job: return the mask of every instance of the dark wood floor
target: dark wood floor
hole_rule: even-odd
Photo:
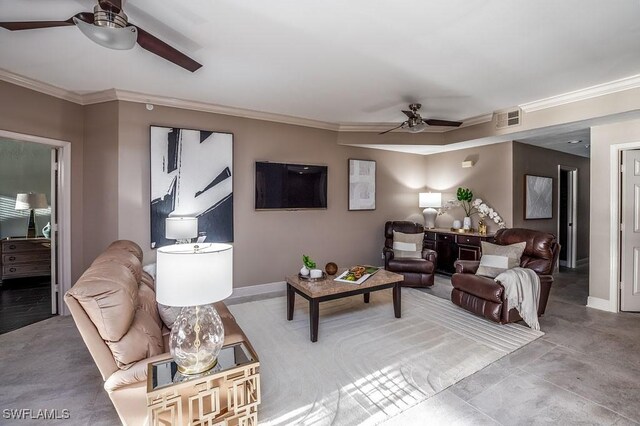
[[[34,278],[23,278],[19,279],[5,280],[0,287],[0,334],[5,333],[51,317],[51,300],[50,277],[38,277]]]

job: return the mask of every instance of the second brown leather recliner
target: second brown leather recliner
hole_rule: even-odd
[[[432,250],[422,247],[420,258],[414,258],[396,257],[393,247],[393,236],[394,231],[409,234],[416,234],[425,232],[423,226],[420,224],[408,221],[390,221],[385,223],[385,244],[383,250],[385,265],[385,269],[389,271],[398,273],[404,276],[403,286],[414,287],[429,287],[434,285],[434,274],[436,262],[436,252]]]
[[[515,308],[508,309],[503,285],[491,278],[474,274],[478,269],[480,261],[455,261],[456,272],[452,277],[453,290],[451,294],[451,299],[453,303],[469,311],[499,323],[506,323],[518,321],[522,319]],[[538,309],[538,316],[542,316],[545,311],[553,279],[552,275],[559,255],[560,247],[554,235],[534,230],[514,228],[515,229],[500,229],[495,236],[495,244],[502,245],[509,245],[525,241],[526,246],[520,262],[520,267],[533,269],[540,278],[540,295]]]

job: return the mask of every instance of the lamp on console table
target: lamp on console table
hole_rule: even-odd
[[[213,243],[209,244],[181,244],[162,247],[157,250],[156,302],[166,305],[183,307],[173,325],[170,336],[170,351],[181,373],[186,374],[198,374],[213,368],[217,362],[217,357],[223,345],[224,339],[224,327],[213,303],[224,299],[231,295],[233,286],[232,259],[232,245]]]
[[[424,208],[423,213],[425,224],[425,228],[430,229],[435,228],[435,221],[438,213],[436,209],[442,207],[442,194],[429,192],[430,193],[419,193],[419,207]]]
[[[191,239],[198,237],[198,219],[194,217],[168,217],[165,221],[165,235],[167,239],[175,239],[177,244],[191,243]]]
[[[35,209],[41,209],[49,207],[47,201],[45,194],[41,193],[31,193],[18,193],[16,199],[15,210],[30,210],[29,221],[26,238],[36,238],[35,215]]]

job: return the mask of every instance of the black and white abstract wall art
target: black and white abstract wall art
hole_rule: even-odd
[[[348,210],[352,211],[357,210],[375,210],[376,206],[376,162],[372,160],[368,160],[348,159],[349,171]]]
[[[525,219],[549,219],[553,218],[553,213],[552,209],[553,201],[553,179],[549,177],[529,175],[525,175]]]
[[[151,248],[157,248],[176,242],[165,238],[165,218],[170,217],[198,217],[198,233],[206,236],[206,242],[233,242],[233,134],[198,130],[152,126],[150,130],[151,148],[151,207]]]

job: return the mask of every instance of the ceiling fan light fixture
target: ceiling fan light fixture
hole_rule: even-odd
[[[116,28],[105,26],[99,26],[87,23],[75,17],[72,19],[76,25],[84,35],[96,43],[104,47],[116,50],[128,50],[133,48],[136,44],[138,33],[137,28],[133,26],[120,28]]]
[[[422,122],[421,123],[411,126],[407,128],[410,133],[419,133],[424,131],[427,127],[426,123]]]

